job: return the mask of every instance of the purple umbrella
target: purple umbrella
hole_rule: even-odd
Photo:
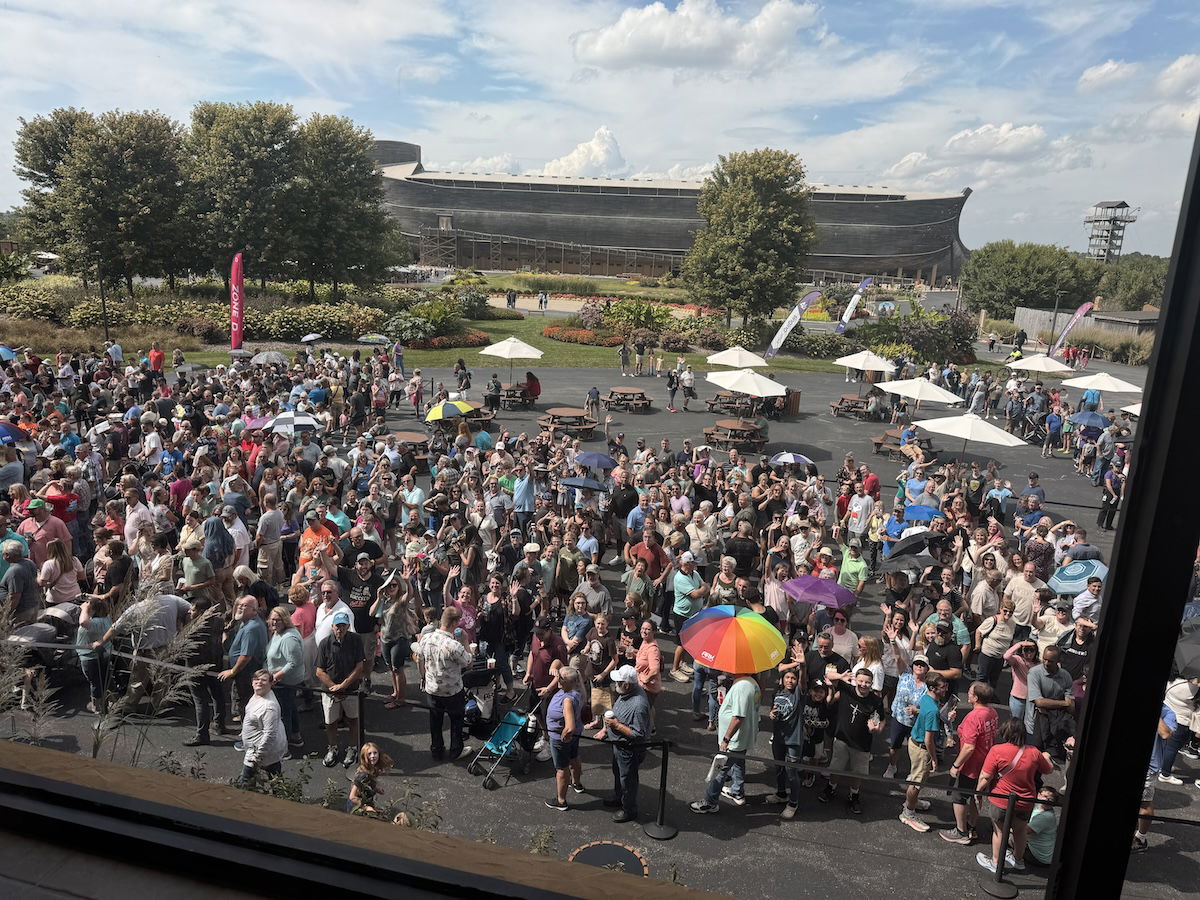
[[[254,430],[263,428],[272,418],[268,416],[260,416],[256,417],[243,418],[247,429]]]
[[[834,609],[839,609],[855,605],[859,599],[850,591],[831,579],[825,579],[810,575],[802,575],[783,583],[781,587],[786,594],[799,602],[821,605]]]

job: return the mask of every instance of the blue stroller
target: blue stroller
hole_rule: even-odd
[[[489,763],[482,784],[485,789],[494,790],[500,786],[495,777],[495,771],[504,759],[513,757],[514,763],[505,778],[505,785],[511,780],[513,768],[519,768],[521,774],[528,774],[540,730],[533,712],[525,713],[517,712],[522,698],[518,698],[512,709],[505,713],[474,759],[467,766],[467,772],[478,777]]]

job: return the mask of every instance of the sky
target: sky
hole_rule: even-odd
[[[349,116],[382,138],[420,143],[426,168],[562,175],[704,177],[721,154],[765,146],[789,149],[803,160],[811,182],[873,185],[913,191],[974,191],[962,215],[962,237],[969,248],[1003,237],[1085,248],[1087,207],[1100,200],[1125,200],[1141,212],[1127,233],[1125,249],[1169,255],[1200,106],[1200,4],[1183,0],[863,0],[672,0],[643,5],[615,0],[255,0],[106,0],[102,5],[50,0],[0,0],[0,210],[18,203],[21,184],[12,171],[12,144],[20,122],[62,105],[102,110],[160,109],[184,123],[198,100],[290,102],[300,114],[333,113]]]

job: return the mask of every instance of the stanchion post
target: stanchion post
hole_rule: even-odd
[[[1008,852],[1008,844],[1018,796],[1011,792],[1008,796],[1001,832],[1001,851],[995,867],[994,877],[985,876],[981,881],[980,887],[988,894],[1001,900],[1012,900],[1018,896],[1018,888],[1010,882],[1004,880],[1006,856]]]
[[[678,828],[666,823],[666,809],[669,757],[671,742],[664,740],[661,745],[661,756],[659,796],[655,821],[645,824],[644,833],[649,837],[656,840],[665,841],[674,838],[678,833]]]
[[[361,682],[357,689],[359,712],[359,727],[360,731],[359,750],[368,741],[367,732],[366,713],[368,692],[364,684]],[[364,682],[370,683],[367,679],[364,679]]]

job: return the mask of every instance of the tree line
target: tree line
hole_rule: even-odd
[[[57,253],[66,272],[125,285],[131,294],[135,277],[163,277],[172,289],[176,279],[189,273],[217,272],[227,279],[233,255],[242,251],[246,280],[299,279],[310,283],[366,285],[378,281],[389,266],[408,262],[407,246],[383,208],[384,187],[372,154],[372,133],[344,117],[315,114],[301,122],[290,105],[259,101],[243,104],[204,102],[194,107],[187,127],[158,111],[93,113],[73,108],[60,108],[21,123],[15,145],[16,173],[25,183],[16,231],[28,244]]]
[[[1140,310],[1144,305],[1161,305],[1169,262],[1166,258],[1137,253],[1124,254],[1117,262],[1103,263],[1059,246],[1003,240],[988,243],[972,252],[959,275],[963,301],[973,311],[984,311],[995,319],[1011,319],[1017,306],[1053,309],[1057,299],[1060,310],[1071,310],[1099,296],[1101,310]]]

